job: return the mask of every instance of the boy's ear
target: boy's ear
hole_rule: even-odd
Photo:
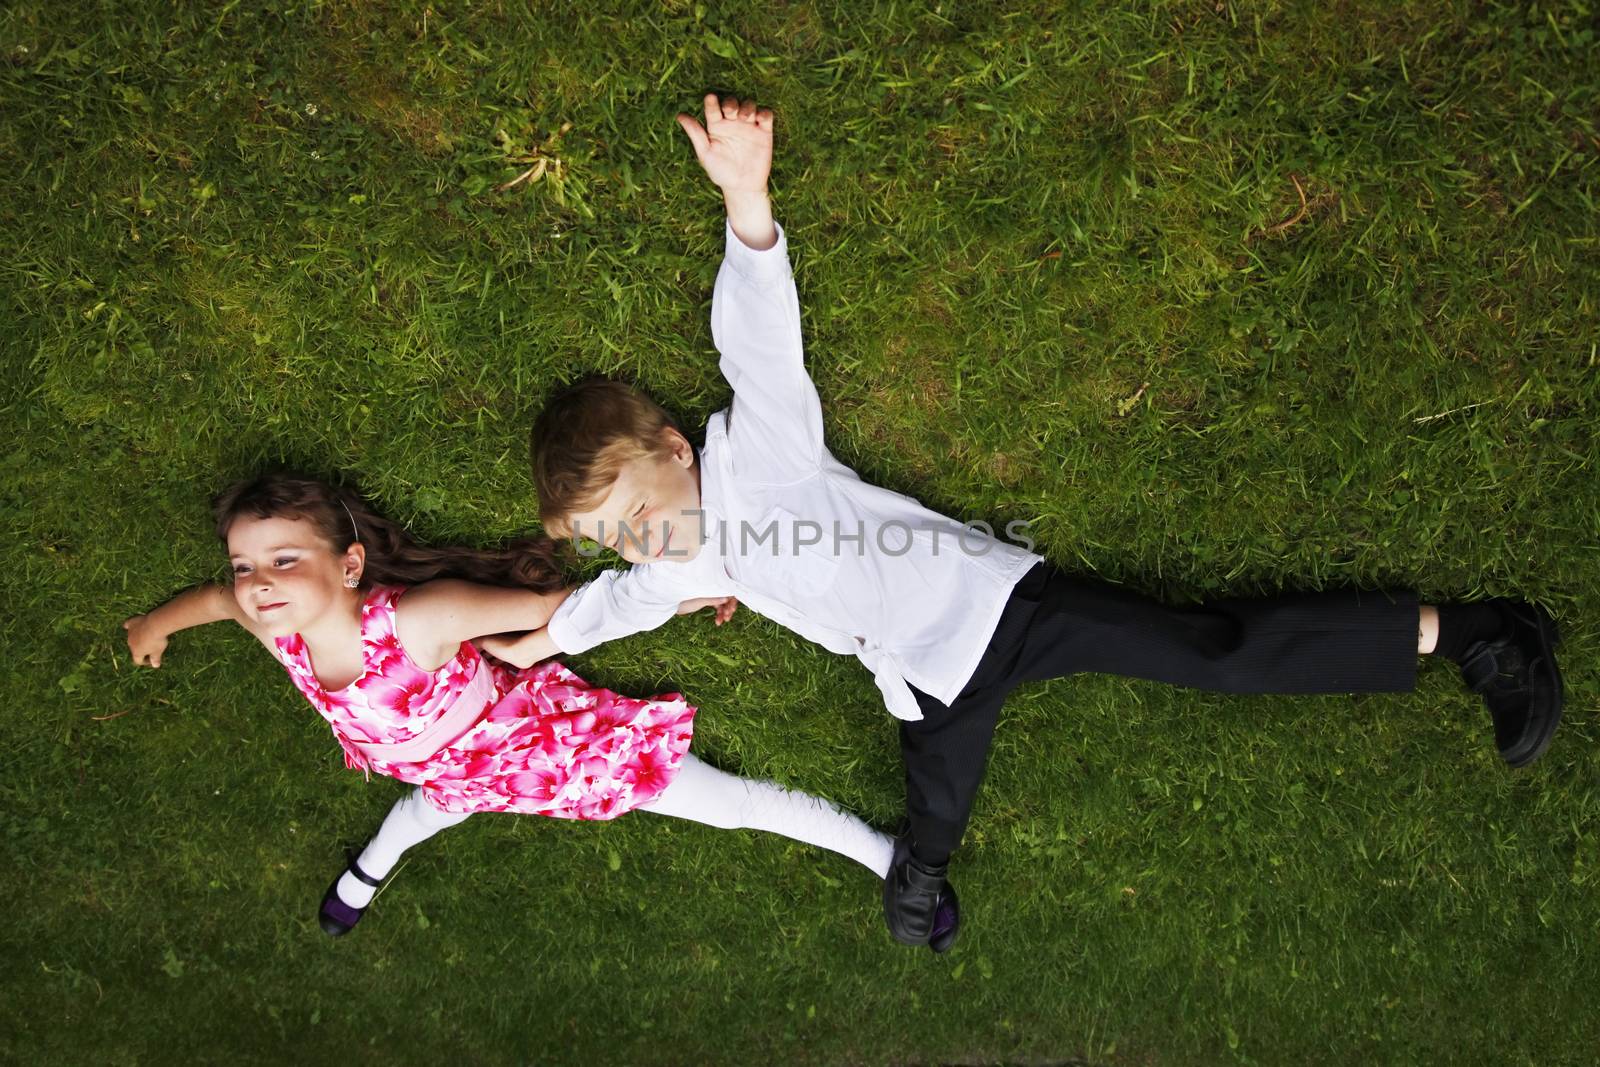
[[[692,446],[684,436],[674,428],[668,427],[663,431],[666,436],[672,457],[678,464],[687,467],[692,465],[694,460],[694,450]]]

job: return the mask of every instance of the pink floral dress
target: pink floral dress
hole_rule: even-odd
[[[297,687],[329,724],[344,751],[347,765],[419,785],[430,803],[449,812],[509,811],[588,820],[609,820],[656,797],[672,781],[690,744],[695,710],[676,693],[641,701],[591,687],[556,661],[519,671],[484,655],[466,641],[454,658],[432,673],[415,666],[396,636],[395,605],[406,587],[372,588],[363,603],[361,620],[364,672],[350,685],[330,693],[318,682],[303,639],[297,634],[275,640],[275,652]],[[474,726],[430,757],[418,762],[388,762],[370,758],[353,743],[402,743],[417,736],[459,698],[484,701],[483,713]],[[473,684],[481,671],[489,671],[492,685]]]

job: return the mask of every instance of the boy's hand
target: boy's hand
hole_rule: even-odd
[[[705,123],[704,128],[691,116],[679,113],[677,120],[691,141],[699,161],[712,181],[728,196],[753,193],[765,194],[771,166],[774,116],[770,110],[757,108],[753,101],[740,101],[731,95],[720,102],[716,94],[708,93],[704,99]]]
[[[730,228],[739,241],[754,251],[764,251],[777,245],[777,234],[766,189],[771,166],[773,117],[771,110],[760,109],[751,101],[742,102],[731,96],[720,102],[715,94],[705,95],[705,128],[688,115],[680,114],[676,117],[691,141],[699,161],[712,181],[722,189]]]
[[[731,619],[737,608],[738,604],[736,597],[729,596],[721,598],[698,598],[684,601],[679,606],[676,613],[680,615],[689,614],[710,607],[715,609],[715,625],[720,626]]]
[[[127,633],[127,639],[130,652],[136,665],[147,665],[153,668],[160,668],[161,658],[168,643],[169,635],[150,622],[148,615],[142,614],[131,617],[123,622],[123,626]]]

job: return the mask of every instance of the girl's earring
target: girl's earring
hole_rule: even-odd
[[[359,579],[355,577],[348,577],[345,581],[346,586],[353,589],[357,587],[359,583]]]

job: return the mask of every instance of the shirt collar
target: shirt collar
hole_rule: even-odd
[[[726,521],[727,517],[725,502],[726,494],[721,460],[723,451],[715,446],[720,437],[722,412],[712,416],[707,428],[706,444],[696,451],[700,472],[700,507],[705,513],[706,527],[710,528],[713,521]]]

